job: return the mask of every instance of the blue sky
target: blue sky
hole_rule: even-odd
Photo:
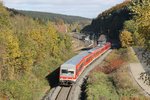
[[[47,12],[58,13],[63,14],[79,16],[90,18],[95,18],[98,14],[107,9],[111,8],[111,7],[124,1],[125,0],[3,0],[5,6],[10,7],[8,8],[13,8],[23,10],[25,10],[40,11]]]

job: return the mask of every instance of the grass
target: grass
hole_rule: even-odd
[[[100,73],[95,72],[91,73],[95,75],[93,76],[94,75],[90,75],[88,81],[87,90],[88,98],[86,99],[91,100],[102,100],[100,99],[105,100],[105,99],[108,100],[106,99],[110,100],[109,99],[113,100],[117,100],[118,98],[117,93],[114,88],[115,88],[110,80],[108,76],[103,73],[100,72]]]
[[[120,98],[122,98],[126,97],[127,98],[128,96],[128,100],[130,98],[134,98],[136,96],[141,95],[143,94],[140,94],[138,89],[135,84],[134,82],[133,84],[133,80],[132,80],[130,75],[128,71],[128,67],[126,66],[124,66],[119,69],[115,71],[117,72],[113,73],[112,73],[108,76],[112,78],[113,83],[115,86],[115,88]]]
[[[133,49],[129,48],[127,49],[128,53],[127,51],[128,57],[128,62],[131,63],[139,62],[139,61],[136,55],[132,50]]]
[[[132,56],[132,52],[128,49],[121,49],[119,50],[113,50],[112,52],[102,63],[90,72],[89,77],[87,81],[86,87],[86,91],[87,99],[90,100],[149,100],[149,98],[145,97],[140,91],[136,84],[131,77],[128,68],[128,63],[130,63],[132,61],[136,62],[135,61],[137,60],[133,58],[135,57],[129,57]]]

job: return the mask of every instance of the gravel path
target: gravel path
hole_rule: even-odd
[[[132,63],[128,64],[131,65],[129,67],[131,71],[132,75],[139,86],[150,96],[150,86],[146,85],[143,80],[139,79],[140,78],[140,74],[146,71],[144,67],[143,69],[143,66],[140,62],[140,61],[136,63]],[[135,52],[133,48],[131,48],[132,51],[135,55]]]

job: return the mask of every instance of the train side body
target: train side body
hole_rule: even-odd
[[[69,85],[76,82],[81,73],[85,70],[84,69],[96,59],[99,57],[105,52],[111,48],[111,44],[108,42],[109,43],[105,43],[103,46],[94,48],[90,50],[86,51],[75,56],[63,64],[61,65],[60,70],[60,78],[59,76],[60,85]]]

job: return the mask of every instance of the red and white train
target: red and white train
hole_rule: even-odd
[[[70,85],[76,82],[76,81],[80,75],[84,70],[87,66],[100,56],[111,48],[111,43],[108,42],[106,43],[101,46],[99,46],[90,50],[86,51],[75,56],[67,61],[63,64],[61,65],[60,70],[60,74],[59,79],[60,85]]]

